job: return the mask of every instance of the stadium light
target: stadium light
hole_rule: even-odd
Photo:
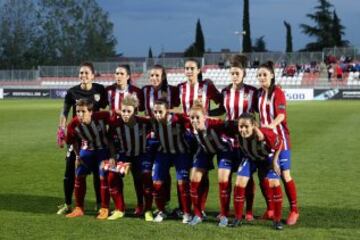
[[[242,39],[245,34],[246,36],[246,31],[234,31],[234,34],[238,36],[239,38],[240,47],[239,50],[240,54],[242,51]]]

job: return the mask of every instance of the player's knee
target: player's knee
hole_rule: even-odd
[[[290,175],[290,170],[285,170],[283,171],[282,172],[282,177],[285,182],[288,182],[292,180],[291,173]]]
[[[280,186],[280,182],[279,179],[273,178],[275,179],[269,179],[269,186],[272,187],[276,187]]]
[[[249,177],[242,176],[238,176],[236,179],[236,183],[235,183],[237,187],[241,187],[245,188],[249,180]]]
[[[221,182],[228,182],[229,180],[230,174],[230,170],[228,169],[219,169],[218,172],[218,181]]]

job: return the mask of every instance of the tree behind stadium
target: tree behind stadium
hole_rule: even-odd
[[[244,0],[243,13],[243,35],[242,48],[244,53],[251,52],[252,50],[251,35],[250,30],[250,26],[249,7],[249,0]]]
[[[266,44],[264,38],[264,36],[262,36],[258,38],[255,41],[255,43],[253,47],[252,48],[253,51],[256,52],[267,52],[268,50],[266,48]]]
[[[337,46],[336,40],[335,40],[334,36],[340,34],[340,40],[341,36],[345,33],[341,31],[344,29],[344,26],[340,25],[340,19],[337,20],[337,24],[339,24],[335,33],[331,30],[334,30],[334,20],[331,13],[331,8],[334,6],[327,0],[319,0],[319,5],[315,7],[316,11],[312,14],[307,14],[306,16],[313,20],[317,24],[314,26],[307,25],[302,23],[299,28],[302,28],[302,32],[310,36],[316,38],[316,42],[311,42],[307,44],[304,50],[311,51],[320,51],[324,48]],[[339,46],[339,47],[348,45],[346,41],[342,41]]]
[[[7,69],[31,68],[39,63],[39,59],[37,57],[39,50],[38,38],[39,30],[39,19],[37,15],[36,7],[31,0],[6,0],[1,4],[0,13],[0,68]]]
[[[113,25],[108,19],[108,13],[104,12],[100,7],[95,0],[70,0],[66,1],[60,0],[39,0],[40,15],[42,20],[43,34],[41,37],[44,43],[44,53],[47,57],[45,63],[48,64],[62,64],[66,65],[73,64],[78,64],[82,61],[87,60],[100,60],[109,57],[115,56],[115,49],[116,41],[113,35]]]
[[[288,22],[284,21],[284,23],[286,30],[286,52],[293,52],[292,37],[292,33],[291,26]]]
[[[196,29],[195,42],[193,43],[185,50],[184,55],[186,57],[203,57],[205,50],[205,41],[204,36],[201,25],[200,20],[199,18],[196,25]]]

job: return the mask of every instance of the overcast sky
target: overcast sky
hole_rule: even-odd
[[[118,41],[117,50],[127,56],[147,56],[148,50],[151,45],[154,55],[160,54],[162,50],[169,52],[183,51],[195,40],[195,27],[197,19],[200,19],[205,39],[206,48],[216,52],[225,47],[235,51],[240,49],[240,38],[233,32],[242,30],[243,0],[97,0],[101,7],[110,14],[110,19],[114,24],[114,33]],[[298,24],[304,23],[314,25],[305,14],[314,12],[314,6],[318,5],[318,0],[250,0],[250,14],[251,36],[253,41],[263,35],[268,49],[276,51],[285,51],[285,28],[282,21],[286,20],[291,24],[292,28],[294,51],[303,48],[307,42],[313,40],[302,34]],[[329,0],[334,6],[342,24],[346,27],[344,38],[350,41],[355,46],[360,48],[360,0]]]

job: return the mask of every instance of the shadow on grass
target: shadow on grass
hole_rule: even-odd
[[[334,228],[355,229],[359,229],[360,215],[360,209],[328,208],[324,208],[316,206],[305,206],[301,208],[299,221],[297,225],[290,228],[318,228],[327,229]],[[30,195],[14,194],[0,194],[0,211],[8,211],[41,214],[55,214],[57,205],[63,201],[63,199],[59,197]],[[218,211],[207,211],[208,217],[207,222],[212,223],[217,222],[216,217]],[[87,201],[86,204],[87,205],[86,209],[87,215],[96,215],[95,211],[90,209],[96,204],[91,201]],[[133,214],[133,207],[130,203],[127,210],[127,217],[135,217]],[[257,222],[262,220],[255,220],[254,224],[257,225]],[[286,218],[285,213],[283,218]],[[171,217],[169,219],[175,219]]]
[[[36,213],[51,214],[55,213],[57,208],[57,204],[59,204],[64,201],[63,198],[48,196],[27,195],[17,194],[0,194],[0,210],[20,212],[31,213]]]

